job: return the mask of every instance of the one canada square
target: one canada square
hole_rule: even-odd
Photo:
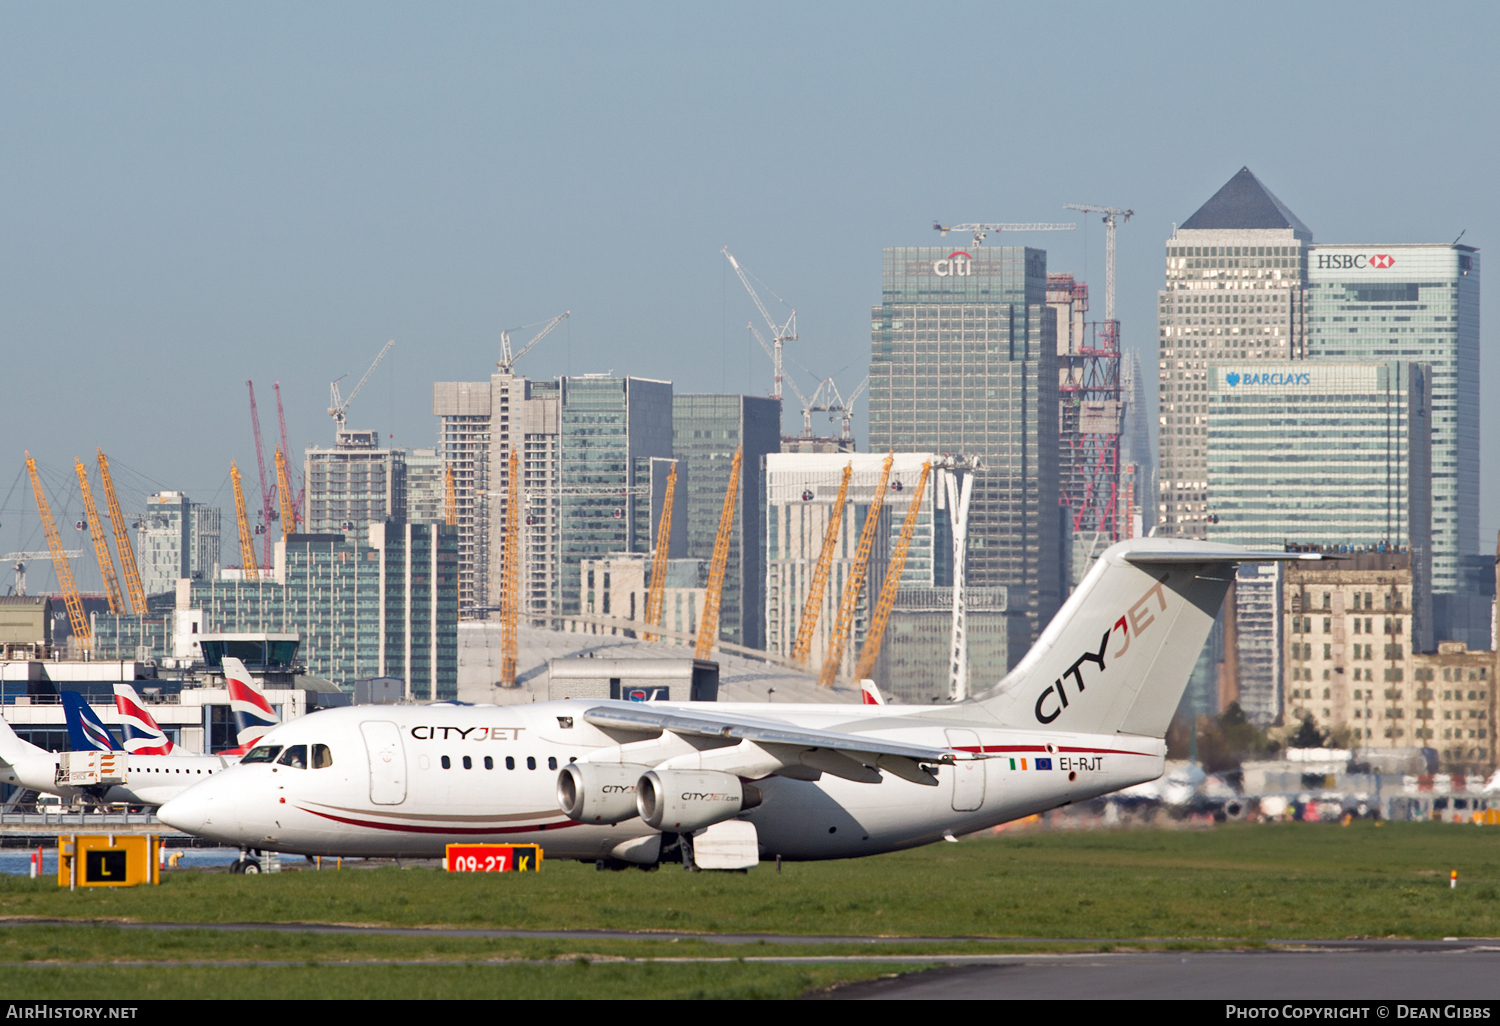
[[[873,309],[870,375],[870,451],[931,452],[978,458],[984,467],[976,479],[969,516],[966,574],[970,587],[1007,587],[1011,610],[1026,609],[1033,638],[1059,608],[1063,586],[1063,526],[1058,501],[1057,363],[1054,314],[1046,304],[1046,253],[1028,247],[892,247],[883,250],[882,303]]]

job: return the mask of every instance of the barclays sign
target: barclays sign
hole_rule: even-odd
[[[1305,386],[1311,384],[1311,375],[1307,372],[1254,372],[1242,374],[1232,371],[1225,375],[1225,383],[1232,388],[1244,384],[1276,387],[1281,386]]]

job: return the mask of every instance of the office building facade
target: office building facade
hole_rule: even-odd
[[[1312,232],[1245,167],[1176,230],[1165,246],[1165,286],[1159,294],[1158,327],[1159,367],[1159,455],[1156,523],[1159,535],[1200,539],[1208,537],[1207,392],[1208,368],[1211,361],[1288,361],[1306,356],[1306,261]]]
[[[766,647],[764,588],[766,577],[765,527],[762,521],[765,504],[765,458],[780,451],[781,402],[773,398],[738,395],[690,394],[673,396],[673,452],[679,467],[678,487],[686,496],[686,523],[674,525],[674,532],[685,530],[685,547],[674,555],[711,562],[735,451],[741,449],[742,459],[720,609],[719,632],[721,640],[758,649]]]
[[[1479,255],[1473,247],[1458,245],[1385,245],[1315,245],[1307,259],[1308,358],[1322,362],[1406,360],[1430,365],[1432,399],[1432,588],[1439,596],[1463,591],[1462,557],[1479,553],[1480,394]]]
[[[211,577],[217,572],[220,556],[220,530],[221,514],[218,509],[193,502],[182,492],[166,491],[148,496],[146,514],[138,527],[137,541],[138,563],[143,589],[148,596],[165,594],[174,591],[178,579]]]
[[[335,448],[307,448],[304,459],[305,503],[304,534],[350,533],[371,522],[405,518],[407,509],[404,449],[380,448],[378,431],[341,431]]]
[[[1011,608],[1025,609],[1033,638],[1057,610],[1065,587],[1067,555],[1063,514],[1059,508],[1058,379],[1056,315],[1047,305],[1046,252],[1024,247],[975,248],[973,253],[953,247],[900,247],[883,251],[882,303],[873,309],[870,375],[870,445],[872,452],[935,452],[979,458],[984,466],[974,485],[968,532],[967,583],[976,588],[1006,587]]]

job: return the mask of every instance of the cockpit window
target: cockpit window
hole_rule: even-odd
[[[330,750],[328,746],[321,744],[316,744],[312,746],[312,767],[316,769],[327,768],[331,767],[333,763]]]
[[[278,753],[282,752],[282,746],[276,745],[262,745],[255,748],[241,760],[242,764],[270,762],[274,761]]]
[[[307,745],[295,745],[288,747],[283,755],[277,760],[278,764],[299,769],[307,769]]]

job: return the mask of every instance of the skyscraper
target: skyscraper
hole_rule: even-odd
[[[220,510],[192,501],[182,492],[166,491],[150,495],[147,504],[147,512],[139,527],[137,546],[140,556],[139,568],[143,589],[148,596],[173,592],[179,579],[201,579],[214,577],[220,556]]]
[[[673,453],[679,462],[678,488],[687,492],[687,523],[673,528],[686,531],[685,557],[711,561],[735,450],[742,447],[741,469],[720,610],[719,633],[724,641],[754,648],[766,647],[764,596],[766,565],[764,515],[765,501],[765,456],[780,451],[780,401],[770,398],[739,395],[691,394],[673,396]]]
[[[942,247],[904,247],[884,249],[882,303],[873,309],[870,375],[870,434],[872,451],[936,452],[980,458],[984,467],[976,479],[969,519],[967,583],[976,588],[1006,586],[1012,606],[1026,609],[1033,637],[1057,610],[1066,581],[1058,482],[1058,366],[1055,312],[1047,306],[1046,252],[1024,247],[993,247],[970,252]]]
[[[1209,515],[1207,487],[1208,363],[1212,360],[1290,360],[1305,356],[1305,286],[1307,246],[1313,233],[1248,170],[1244,167],[1166,240],[1166,285],[1159,294],[1159,464],[1157,525],[1161,535],[1205,539]]]

